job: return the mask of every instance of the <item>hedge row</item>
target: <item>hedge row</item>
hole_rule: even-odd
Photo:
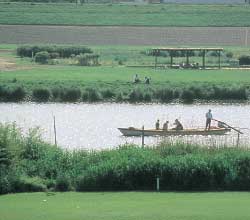
[[[141,89],[137,88],[125,93],[126,92],[119,91],[119,92],[108,89],[99,90],[98,88],[87,88],[83,90],[76,88],[54,88],[50,89],[46,88],[38,88],[33,90],[31,95],[22,87],[18,87],[10,89],[6,87],[0,86],[0,101],[9,102],[7,101],[15,102],[22,101],[26,99],[31,97],[32,101],[43,102],[51,101],[72,102],[89,102],[106,101],[129,102],[133,103],[138,102],[153,102],[155,101],[167,103],[171,102],[175,99],[178,99],[186,103],[191,103],[195,100],[248,100],[248,90],[244,87],[233,87],[231,88],[214,86],[206,87],[194,86],[186,88],[168,88],[146,89]]]
[[[93,51],[91,49],[84,46],[30,46],[26,45],[28,46],[21,46],[17,48],[17,55],[21,57],[33,57],[39,52],[47,52],[50,54],[51,58],[55,58],[59,57],[64,58],[68,58],[72,56],[73,55],[78,55],[86,53],[93,53]]]

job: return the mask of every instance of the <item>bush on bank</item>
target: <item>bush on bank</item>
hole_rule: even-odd
[[[124,89],[124,91],[117,89],[119,88],[113,90],[106,88],[100,90],[96,87],[78,88],[57,87],[41,88],[37,88],[31,91],[27,91],[23,88],[19,86],[13,87],[11,89],[5,86],[0,86],[0,102],[15,102],[29,100],[31,96],[33,100],[39,102],[53,101],[60,102],[91,102],[106,101],[129,102],[133,103],[140,102],[156,102],[169,103],[175,100],[179,100],[185,103],[191,103],[196,100],[216,101],[231,100],[244,101],[249,100],[249,88],[242,86],[236,86],[228,87],[230,86],[207,85],[198,85],[186,87],[153,87],[142,88],[138,87]]]
[[[61,58],[69,58],[73,55],[78,55],[88,53],[93,53],[93,51],[91,49],[84,46],[41,46],[37,45],[31,46],[25,45],[17,48],[17,55],[21,57],[31,57],[29,58],[35,57],[37,53],[45,52],[48,54],[48,58],[58,57],[59,56]]]
[[[250,150],[245,148],[228,148],[202,147],[190,145],[184,143],[180,144],[163,143],[154,147],[141,148],[137,146],[122,146],[116,149],[96,151],[66,151],[62,149],[43,142],[40,138],[36,130],[31,131],[28,136],[24,137],[15,125],[6,125],[0,124],[0,194],[15,192],[48,191],[46,190],[65,191],[72,190],[83,191],[116,190],[155,190],[156,186],[156,178],[159,177],[161,190],[183,190],[187,191],[200,190],[250,190]]]

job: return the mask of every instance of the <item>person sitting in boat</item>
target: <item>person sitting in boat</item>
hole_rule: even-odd
[[[156,130],[159,130],[160,128],[160,124],[159,119],[158,119],[155,125]]]
[[[166,121],[163,125],[163,130],[166,131],[168,130],[168,127],[169,121]]]
[[[178,130],[183,130],[183,126],[178,119],[175,119],[174,125],[177,126],[171,130],[173,130],[180,131]]]

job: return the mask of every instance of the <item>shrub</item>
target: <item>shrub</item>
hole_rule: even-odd
[[[59,58],[60,54],[59,56],[59,53],[55,52],[53,52],[49,54],[50,58],[53,59]]]
[[[76,56],[76,57],[78,64],[78,65],[83,66],[97,66],[99,64],[98,61],[99,55],[95,54],[91,54],[85,53],[87,54],[81,54]]]
[[[46,89],[40,88],[42,89],[37,89],[33,90],[33,98],[35,101],[42,102],[47,102],[49,100],[50,96],[50,91],[47,89]]]
[[[95,89],[87,89],[88,95],[88,101],[93,102],[101,101],[102,99],[102,97],[99,91]]]
[[[250,56],[242,55],[244,56],[240,56],[239,59],[239,65],[250,65]]]
[[[69,191],[71,188],[71,186],[69,177],[64,176],[60,176],[56,179],[55,190],[58,191],[62,192]]]
[[[32,57],[32,53],[34,57],[37,53],[42,52],[46,52],[50,54],[50,56],[55,58],[59,57],[66,58],[70,58],[72,54],[77,55],[87,53],[92,53],[93,51],[89,48],[82,46],[41,46],[35,45],[33,46],[22,46],[17,48],[17,55],[23,57]]]
[[[0,86],[0,101],[12,102],[16,102],[23,101],[26,95],[26,91],[21,87],[18,87],[11,89],[3,87]]]
[[[103,98],[110,99],[114,97],[115,95],[115,94],[112,90],[108,89],[107,89],[103,91],[102,90],[102,94]]]
[[[246,89],[244,88],[226,88],[214,86],[213,88],[213,92],[210,97],[212,99],[223,100],[228,99],[243,100],[247,100],[247,96]]]
[[[37,192],[46,191],[47,188],[45,184],[44,184],[42,179],[38,177],[21,177],[12,182],[12,188],[13,192]]]
[[[61,89],[57,88],[53,88],[52,91],[53,100],[54,99],[56,99],[60,98],[62,92]]]
[[[61,98],[63,101],[70,102],[75,102],[79,100],[81,96],[81,90],[79,89],[68,89],[62,93],[61,94]]]
[[[229,51],[227,52],[226,53],[226,57],[230,59],[233,58],[233,52]]]
[[[152,93],[146,93],[144,96],[144,101],[149,102],[153,101],[152,100]]]
[[[24,88],[20,87],[18,87],[14,89],[10,92],[10,101],[14,101],[16,102],[23,101],[26,95],[26,90],[25,92]]]
[[[143,93],[141,90],[137,89],[136,90],[132,90],[130,94],[129,95],[129,101],[132,102],[139,102],[144,100]]]
[[[121,102],[125,99],[123,94],[124,93],[121,92],[117,93],[115,99],[117,102]]]
[[[50,58],[50,56],[48,52],[44,51],[36,53],[35,58],[35,62],[42,64],[47,64]]]
[[[173,91],[169,89],[159,89],[161,90],[157,90],[155,93],[155,98],[159,99],[163,102],[171,102],[173,99],[174,98]]]
[[[181,99],[186,103],[192,103],[193,102],[195,97],[194,92],[188,89],[187,89],[183,90],[183,91],[181,95]]]
[[[87,102],[89,99],[89,95],[87,91],[84,91],[82,94],[82,101]]]
[[[1,164],[0,166],[0,195],[3,194],[5,194],[11,192],[11,184],[9,180],[8,175],[5,169],[6,168],[1,167]]]

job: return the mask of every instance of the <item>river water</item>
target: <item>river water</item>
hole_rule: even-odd
[[[250,128],[250,105],[240,104],[201,104],[197,105],[167,104],[115,104],[110,103],[98,104],[54,104],[44,104],[26,103],[22,104],[0,103],[0,122],[5,123],[10,123],[14,122],[26,133],[29,128],[40,127],[43,139],[50,143],[54,143],[53,117],[54,115],[56,120],[57,138],[58,144],[64,148],[71,149],[81,148],[88,149],[93,149],[112,148],[127,143],[141,144],[141,138],[137,137],[123,137],[117,128],[120,127],[140,127],[145,126],[145,129],[154,127],[156,120],[159,119],[162,125],[163,121],[169,120],[171,125],[177,117],[183,124],[184,128],[191,128],[204,127],[205,121],[205,114],[208,109],[212,109],[213,117],[219,120],[224,121],[233,126],[243,128]],[[214,145],[231,145],[236,143],[237,136],[236,132],[232,132],[225,136],[210,136],[204,137],[200,136],[174,137],[165,138],[164,140],[173,142],[176,141],[183,141],[191,143]],[[160,142],[164,139],[160,137],[145,137],[145,145],[153,145]],[[246,144],[250,143],[249,130],[243,129],[244,134],[240,139],[241,144]]]

